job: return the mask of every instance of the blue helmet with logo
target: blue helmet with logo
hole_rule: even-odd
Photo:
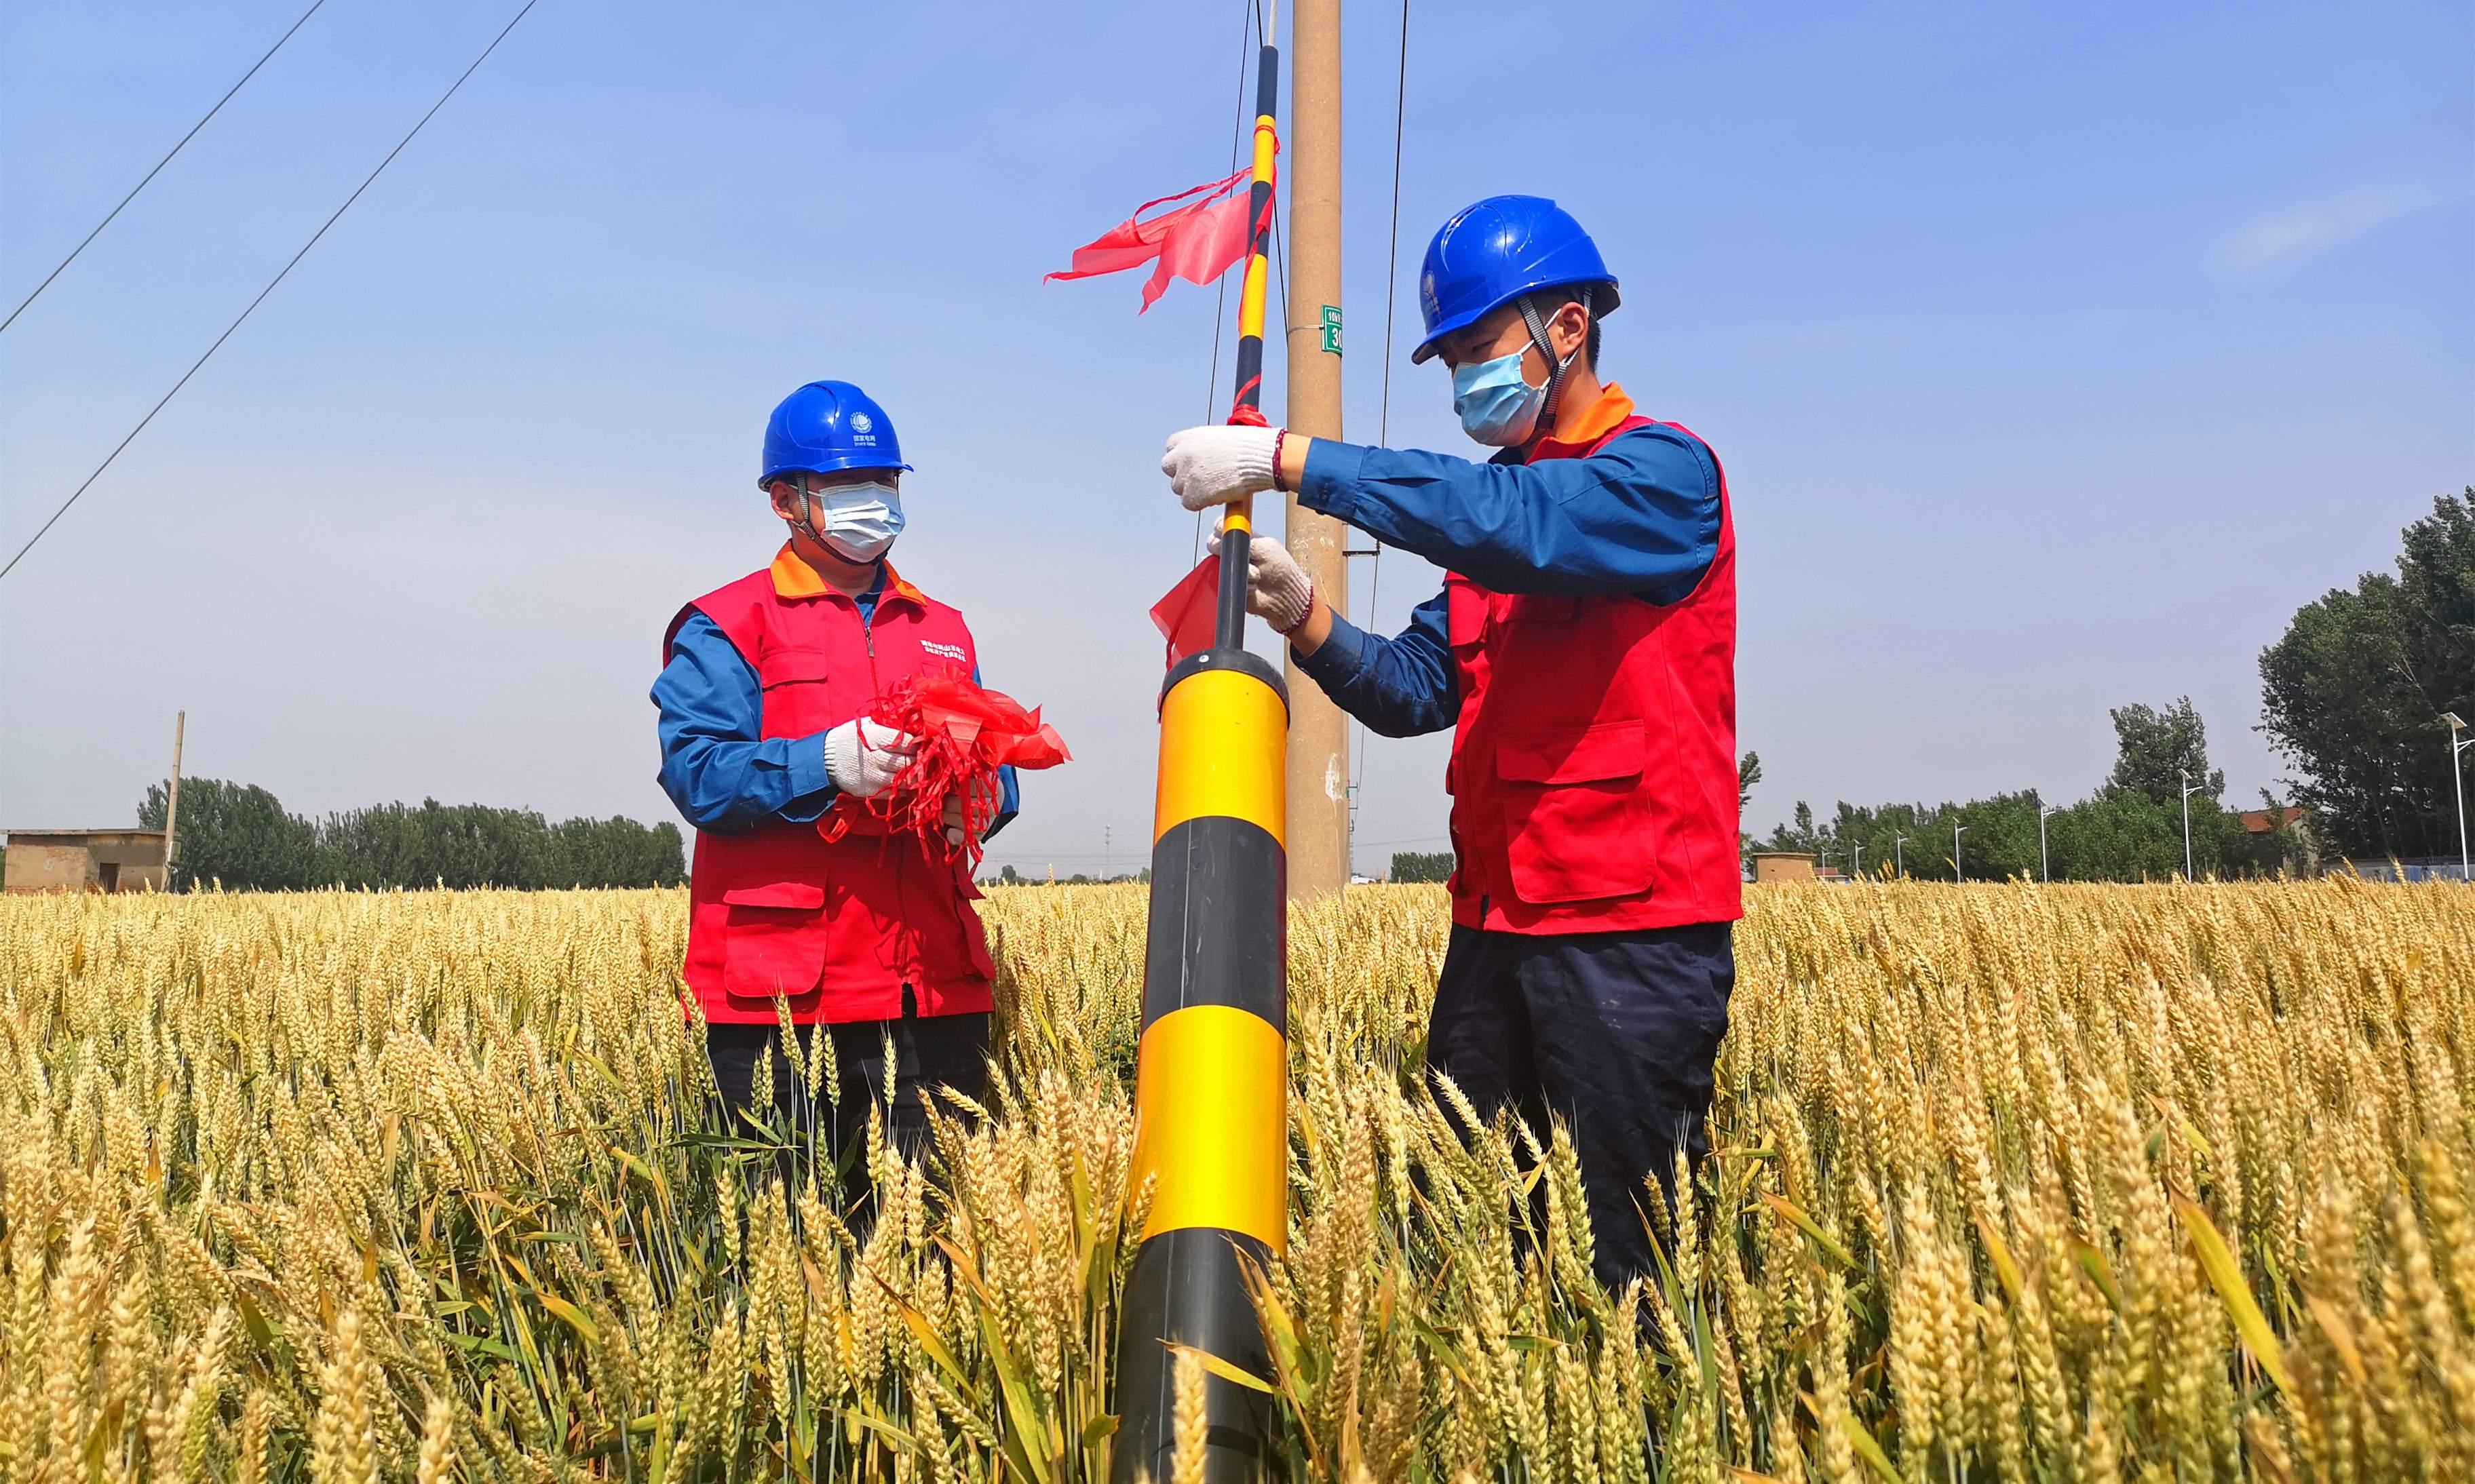
[[[769,422],[764,440],[760,489],[786,473],[826,473],[863,469],[911,470],[902,459],[894,427],[883,409],[857,386],[841,380],[818,380],[797,389],[777,405]]]
[[[1435,354],[1437,339],[1476,323],[1499,307],[1535,290],[1585,284],[1595,287],[1588,305],[1593,316],[1602,316],[1619,306],[1617,285],[1591,238],[1572,216],[1546,198],[1503,194],[1484,199],[1456,213],[1437,231],[1425,255],[1418,290],[1426,335],[1411,356],[1420,363]]]

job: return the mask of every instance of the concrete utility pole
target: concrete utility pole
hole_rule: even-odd
[[[2193,793],[2203,791],[2205,785],[2193,785],[2190,781],[2190,775],[2186,772],[2180,775],[2182,780],[2181,792],[2182,828],[2186,859],[2185,880],[2189,884],[2193,878],[2193,861],[2188,800]]]
[[[1955,879],[1955,884],[1964,884],[1964,869],[1961,853],[1961,837],[1969,826],[1955,823],[1953,829],[1954,850],[1953,856]]]
[[[1342,438],[1341,218],[1341,43],[1339,0],[1292,0],[1289,160],[1287,428],[1317,438]],[[1287,791],[1287,892],[1292,900],[1309,900],[1343,889],[1350,871],[1346,718],[1290,660],[1286,667],[1289,711]],[[1346,528],[1339,521],[1303,509],[1292,493],[1287,506],[1286,546],[1333,612],[1347,613]]]
[[[2461,742],[2459,734],[2465,724],[2455,712],[2444,712],[2441,718],[2450,730],[2450,750],[2462,857],[2462,882],[2469,880],[2468,839],[2465,820],[2462,755],[2465,748],[2475,744],[2475,738]],[[2272,819],[2272,828],[2283,822]]]
[[[163,869],[163,889],[170,891],[173,887],[174,856],[185,720],[185,709],[176,712],[175,744],[167,794]]]

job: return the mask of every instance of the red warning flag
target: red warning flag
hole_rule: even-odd
[[[1249,223],[1246,210],[1252,168],[1141,205],[1129,218],[1099,238],[1073,251],[1070,270],[1046,275],[1042,280],[1068,280],[1115,273],[1152,261],[1154,270],[1142,290],[1142,311],[1146,311],[1175,277],[1202,286],[1213,282],[1245,256],[1259,223]],[[1198,196],[1202,198],[1147,219],[1142,214],[1158,207]],[[1267,192],[1265,217],[1271,209]]]
[[[1154,623],[1167,643],[1167,665],[1171,668],[1188,655],[1212,647],[1215,637],[1220,556],[1214,549],[1149,610]]]

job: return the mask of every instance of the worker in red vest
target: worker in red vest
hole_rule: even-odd
[[[1735,548],[1724,476],[1712,450],[1685,428],[1641,416],[1621,387],[1600,381],[1601,319],[1619,305],[1617,281],[1578,222],[1543,198],[1501,195],[1449,219],[1427,250],[1419,287],[1426,333],[1412,360],[1444,359],[1464,431],[1499,451],[1484,463],[1236,426],[1190,428],[1170,438],[1163,471],[1190,510],[1272,488],[1446,569],[1446,586],[1391,640],[1366,635],[1330,608],[1277,541],[1251,544],[1249,608],[1288,639],[1299,666],[1341,707],[1378,734],[1405,737],[1452,727],[1453,928],[1432,1015],[1428,1061],[1479,1104],[1567,1123],[1583,1165],[1601,1275],[1612,1284],[1649,1270],[1644,1180],[1671,1182],[1678,1155],[1699,1157],[1734,972],[1730,925],[1741,913],[1734,718]]]
[[[697,829],[685,981],[706,1022],[706,1051],[721,1096],[733,1113],[786,1129],[839,1159],[886,1085],[891,1042],[895,1101],[886,1114],[894,1138],[913,1148],[924,1132],[924,1097],[940,1083],[978,1098],[985,1092],[993,971],[966,868],[912,833],[891,831],[866,806],[881,791],[902,788],[914,740],[865,716],[870,701],[916,672],[960,667],[978,678],[975,644],[958,610],[930,598],[894,571],[886,554],[905,523],[898,485],[905,464],[891,418],[856,385],[825,379],[800,387],[775,408],[765,435],[760,481],[789,534],[771,565],[687,604],[671,622],[655,687],[663,789]],[[841,1102],[818,1108],[778,1043],[777,996],[796,1026],[830,1028]],[[1004,768],[992,834],[1017,813],[1017,779]],[[758,1060],[770,1058],[772,1107],[753,1107]],[[959,799],[946,810],[949,843],[963,842]],[[855,1199],[865,1184],[865,1161],[855,1161],[845,1190]]]

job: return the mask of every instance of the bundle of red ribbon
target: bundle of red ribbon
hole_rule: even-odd
[[[962,859],[975,871],[982,857],[981,839],[1000,807],[996,768],[1044,769],[1071,760],[1058,731],[1004,693],[982,688],[960,670],[936,670],[906,678],[871,702],[868,714],[872,719],[917,738],[915,758],[894,786],[865,801],[870,813],[898,830],[911,832],[949,860]],[[959,799],[965,839],[959,845],[946,839],[946,804]],[[838,837],[845,823],[827,814],[828,838]]]

